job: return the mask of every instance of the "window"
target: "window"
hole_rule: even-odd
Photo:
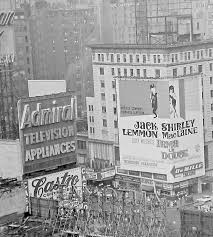
[[[90,133],[93,134],[95,133],[95,131],[94,127],[90,127]]]
[[[209,49],[209,57],[212,57],[212,49]]]
[[[139,55],[136,55],[136,62],[139,63],[140,62]]]
[[[134,62],[133,61],[133,56],[131,55],[129,55],[130,63]]]
[[[198,72],[201,73],[202,73],[202,65],[198,65]]]
[[[133,69],[130,69],[130,76],[131,76],[135,75],[133,73]]]
[[[143,55],[143,63],[146,63],[146,55]]]
[[[201,52],[197,51],[197,59],[201,58],[200,57],[200,53]]]
[[[105,82],[103,81],[101,81],[101,88],[105,88]]]
[[[160,55],[157,55],[158,63],[160,63],[161,62]]]
[[[213,137],[213,130],[212,132],[212,139]]]
[[[104,61],[104,54],[101,54],[101,60]]]
[[[211,117],[211,123],[213,126],[213,117]]]
[[[175,54],[175,61],[178,61],[178,54]]]
[[[30,60],[28,56],[27,59],[27,64],[30,64]]]
[[[180,56],[180,60],[183,60],[183,53],[181,51]]]
[[[186,75],[186,67],[184,67],[183,70],[183,75]]]
[[[104,75],[104,68],[101,67],[100,70],[100,75]]]
[[[93,105],[89,105],[89,111],[93,111]]]
[[[102,55],[98,54],[98,61],[101,61],[101,56]]]
[[[112,81],[112,88],[116,88],[116,82],[114,81]]]
[[[137,69],[137,77],[140,77],[140,69]]]
[[[211,85],[213,81],[213,77],[210,77],[210,83]]]
[[[90,122],[94,122],[94,116],[89,116],[89,120]]]
[[[173,77],[177,77],[177,68],[174,68],[173,71]]]
[[[28,38],[29,37],[25,36],[25,42],[28,42]]]
[[[102,106],[102,113],[106,113],[106,106]]]
[[[213,90],[211,90],[210,93],[211,93],[211,97],[213,97]]]
[[[117,62],[120,62],[120,54],[117,54]]]
[[[194,73],[193,72],[193,66],[190,66],[190,74]]]
[[[107,127],[107,120],[105,119],[103,119],[103,127]]]
[[[122,69],[118,68],[117,69],[118,76],[121,76],[121,70]]]
[[[199,27],[199,22],[197,22],[197,30],[199,30],[200,26]]]
[[[184,56],[185,62],[187,59],[187,51],[186,53],[185,51]]]
[[[155,76],[156,78],[160,78],[160,69],[155,69]]]
[[[192,53],[188,52],[188,60],[192,59],[191,58],[191,54]]]
[[[213,102],[211,105],[211,111],[213,111]]]
[[[113,94],[113,101],[116,101],[116,96],[117,95]]]
[[[156,55],[153,55],[153,59],[154,63],[157,63],[157,59]]]
[[[126,62],[126,54],[123,54],[123,62]]]
[[[83,141],[77,140],[77,145],[78,149],[86,149],[86,141]]]
[[[118,121],[116,120],[114,120],[114,128],[118,128]]]
[[[124,68],[124,76],[127,77],[127,70],[128,69]]]
[[[203,50],[200,51],[201,57],[202,59],[203,57]]]
[[[110,54],[111,63],[112,62],[114,62],[114,54]]]
[[[115,116],[117,113],[117,108],[115,107],[113,108],[114,114]]]
[[[105,100],[105,93],[101,93],[101,100]]]
[[[115,75],[115,69],[113,68],[111,68],[111,74],[114,75]]]
[[[212,64],[213,63],[210,63],[209,66],[209,70],[212,71],[212,67],[213,69]]]
[[[145,79],[147,76],[147,70],[145,69],[143,69],[143,75]]]
[[[176,61],[175,60],[174,58],[174,54],[172,54],[172,62]]]

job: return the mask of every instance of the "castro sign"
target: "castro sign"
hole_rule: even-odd
[[[61,93],[59,94],[23,99],[18,102],[19,122],[20,136],[24,166],[24,173],[45,169],[74,162],[75,162],[75,144],[76,126],[75,122],[76,116],[76,98],[68,93]]]
[[[73,196],[82,197],[82,191],[84,179],[84,173],[83,173],[81,168],[79,167],[80,168],[76,168],[50,174],[42,176],[41,176],[31,179],[28,180],[28,187],[29,197],[43,198],[48,199],[55,199],[55,200],[59,199],[61,193],[64,197],[69,196]]]

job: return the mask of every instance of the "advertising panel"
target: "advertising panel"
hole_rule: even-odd
[[[21,146],[23,162],[23,168],[24,174],[40,170],[50,169],[54,167],[76,162],[75,150],[76,122],[75,124],[76,116],[76,98],[69,93],[61,93],[59,94],[49,95],[38,97],[28,98],[19,100],[18,104],[19,126]]]
[[[31,97],[47,95],[64,92],[66,92],[66,81],[64,80],[28,80],[28,85],[29,97]]]
[[[63,193],[63,199],[69,198],[69,196],[73,196],[75,195],[79,197],[82,197],[82,190],[84,179],[84,174],[83,169],[79,167],[54,173],[34,178],[28,180],[28,187],[29,197],[32,197],[48,199],[59,200]]]
[[[204,154],[203,131],[202,102],[202,93],[201,80],[200,76],[181,79],[163,80],[120,80],[118,96],[119,100],[119,125],[121,168],[167,175],[167,182],[177,182],[181,180],[200,176],[204,174]]]
[[[3,11],[1,12],[0,13],[0,63],[6,63],[14,62],[15,48],[14,34],[14,30],[13,23],[15,14],[14,11]]]

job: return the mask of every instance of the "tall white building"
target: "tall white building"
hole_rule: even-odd
[[[115,164],[117,157],[114,152],[118,146],[118,125],[115,81],[117,77],[131,78],[176,78],[196,75],[199,74],[203,77],[203,104],[205,151],[206,176],[213,176],[213,42],[209,41],[204,42],[198,42],[167,46],[163,45],[133,45],[129,44],[121,45],[92,45],[93,74],[94,82],[94,97],[87,98],[88,129],[89,133],[89,149],[91,160],[97,159],[100,160],[109,160],[109,163]],[[134,96],[134,91],[129,92]]]

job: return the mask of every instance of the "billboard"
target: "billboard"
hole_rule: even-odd
[[[83,184],[85,181],[85,176],[84,178],[85,172],[83,171],[85,170],[80,167],[76,168],[75,168],[58,172],[33,178],[28,180],[28,193],[29,197],[31,197],[47,199],[59,200],[63,193],[63,198],[65,199],[72,195],[77,195],[78,197],[82,197],[82,192]]]
[[[119,133],[121,168],[147,172],[164,174],[168,176],[167,182],[175,182],[203,175],[205,171],[204,164],[203,120],[202,113],[202,93],[201,78],[198,76],[181,79],[161,80],[154,79],[152,80],[120,80],[119,83],[118,101],[119,105]]]
[[[6,63],[14,62],[15,48],[15,39],[13,23],[15,14],[14,11],[4,11],[0,12],[0,63]]]
[[[75,149],[76,123],[76,98],[69,93],[60,93],[57,94],[27,98],[19,100],[18,105],[19,127],[21,147],[23,163],[23,170],[24,174],[36,171],[54,168],[58,166],[76,162]]]
[[[62,92],[66,92],[66,81],[64,80],[28,80],[28,85],[29,97],[41,96],[45,95],[58,93]]]

